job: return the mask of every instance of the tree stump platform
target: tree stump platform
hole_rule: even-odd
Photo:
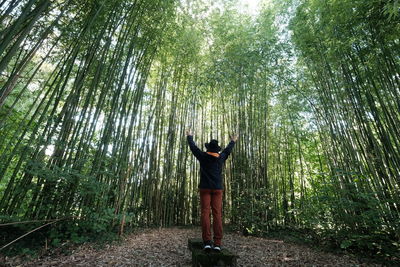
[[[196,238],[189,238],[188,241],[188,247],[192,254],[192,266],[195,267],[237,267],[237,258],[239,257],[223,247],[220,252],[216,252],[212,251],[211,252],[207,252],[203,250],[203,243],[202,239]]]

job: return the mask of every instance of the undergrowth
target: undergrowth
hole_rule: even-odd
[[[238,231],[247,236],[253,236],[277,239],[300,245],[305,245],[321,251],[342,255],[346,254],[356,257],[361,262],[382,264],[385,266],[400,266],[400,255],[397,247],[389,236],[375,235],[360,235],[354,234],[345,236],[337,237],[337,233],[332,233],[324,232],[324,234],[308,229],[299,229],[287,227],[278,227],[263,231],[259,229],[250,231],[250,228],[241,228],[236,226],[232,226],[228,228],[232,231]],[[348,246],[342,246],[346,244],[346,240],[352,240],[352,243]]]

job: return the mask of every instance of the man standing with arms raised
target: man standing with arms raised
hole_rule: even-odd
[[[198,148],[193,140],[193,136],[191,130],[186,130],[187,139],[190,149],[200,163],[200,180],[199,189],[200,193],[201,215],[202,238],[204,243],[204,249],[209,251],[213,248],[218,253],[221,249],[221,243],[223,235],[222,222],[222,196],[223,194],[222,169],[225,162],[232,150],[238,137],[236,134],[231,136],[231,140],[227,147],[222,152],[217,140],[213,139],[208,143],[205,142],[206,152],[204,152]],[[214,240],[214,245],[211,241],[210,214],[210,208],[212,208]]]

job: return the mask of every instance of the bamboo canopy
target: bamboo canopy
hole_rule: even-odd
[[[187,128],[193,129],[195,141],[200,146],[214,137],[226,146],[230,133],[237,132],[240,138],[224,170],[224,220],[245,232],[259,234],[280,228],[311,229],[322,235],[332,235],[345,248],[367,236],[381,236],[393,240],[399,240],[400,204],[400,30],[397,1],[273,1],[263,6],[256,17],[241,14],[232,1],[115,0],[68,1],[32,0],[0,1],[0,221],[69,219],[52,226],[72,225],[91,231],[112,231],[120,227],[185,225],[199,223],[198,192],[199,166],[188,149],[184,133]]]

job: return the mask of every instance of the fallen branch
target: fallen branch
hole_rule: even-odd
[[[57,222],[68,218],[61,218],[63,219],[58,219],[51,222],[45,224],[32,230],[25,234],[12,241],[0,248],[0,251],[12,244],[26,236],[46,226]]]
[[[19,224],[31,223],[38,222],[45,222],[59,220],[61,219],[49,219],[47,220],[34,220],[28,221],[16,222],[8,223],[0,224],[0,228],[2,226],[5,226]]]

